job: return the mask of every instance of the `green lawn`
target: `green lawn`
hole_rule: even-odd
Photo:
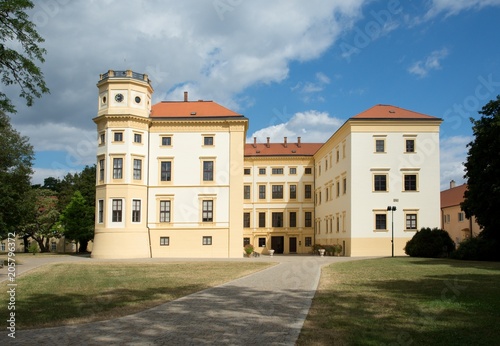
[[[308,316],[299,338],[298,345],[500,345],[500,334],[498,330],[500,323],[500,263],[459,261],[439,259],[420,259],[404,257],[356,261],[334,264],[323,269],[320,284]]]
[[[131,314],[237,278],[268,267],[273,264],[256,262],[201,262],[137,264],[115,263],[70,263],[46,265],[16,279],[16,327],[24,329],[38,327],[46,327],[108,319]],[[8,316],[7,306],[8,298],[6,281],[0,284],[0,316]]]

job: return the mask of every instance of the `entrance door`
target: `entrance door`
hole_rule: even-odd
[[[297,251],[297,238],[295,237],[290,237],[289,240],[289,252],[292,253],[296,253]]]
[[[274,254],[283,254],[284,250],[284,237],[282,236],[272,236],[271,239],[271,249],[275,250]]]

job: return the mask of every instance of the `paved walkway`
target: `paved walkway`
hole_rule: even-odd
[[[300,332],[319,281],[321,266],[334,262],[357,260],[361,258],[305,256],[261,256],[260,258],[242,259],[246,261],[276,261],[278,265],[237,280],[184,297],[135,314],[111,320],[78,325],[34,330],[16,331],[16,344],[25,345],[200,345],[294,345]],[[162,261],[150,259],[144,261]]]

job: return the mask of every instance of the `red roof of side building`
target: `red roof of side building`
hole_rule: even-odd
[[[423,119],[430,119],[439,120],[439,118],[408,110],[398,107],[390,105],[386,105],[378,104],[366,110],[351,118],[352,119]]]
[[[174,117],[172,118],[181,117],[187,117],[191,118],[202,117],[241,117],[243,116],[212,101],[201,101],[163,101],[152,106],[150,117]]]
[[[249,157],[274,156],[310,156],[314,155],[319,148],[324,144],[322,143],[286,143],[268,143],[270,144],[262,143],[254,143],[252,144],[245,144],[245,149],[244,156]]]
[[[460,205],[459,204],[464,200],[464,193],[467,188],[467,184],[462,185],[451,188],[447,190],[441,191],[440,196],[441,204],[441,208],[443,208]]]

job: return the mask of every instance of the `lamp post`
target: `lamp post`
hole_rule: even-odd
[[[391,211],[392,213],[392,236],[391,240],[392,246],[392,257],[394,257],[394,211],[396,211],[396,206],[388,206],[387,209],[387,211]]]

